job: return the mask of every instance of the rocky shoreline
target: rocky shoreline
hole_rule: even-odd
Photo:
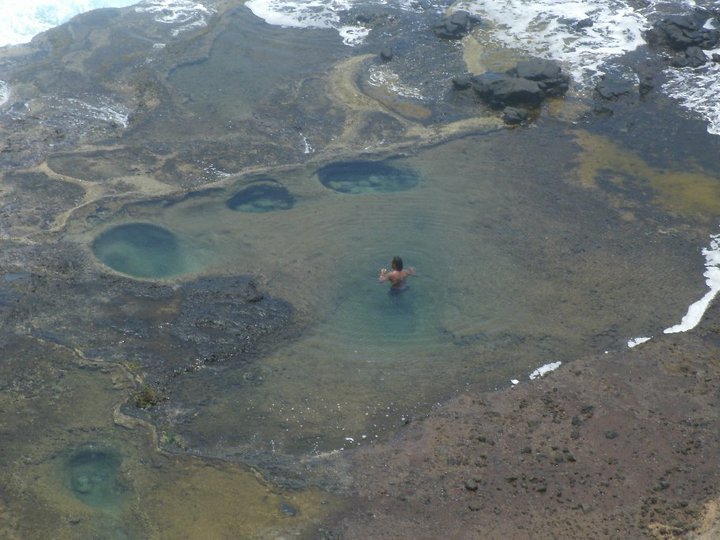
[[[673,18],[655,27],[653,44],[661,53],[636,84],[608,77],[596,86],[592,105],[563,101],[570,81],[556,63],[517,58],[510,70],[470,74],[458,42],[483,23],[461,12],[441,20],[419,15],[428,30],[419,39],[381,7],[353,14],[356,19],[394,36],[389,42],[373,42],[354,55],[336,46],[336,38],[320,31],[300,36],[289,30],[260,28],[245,8],[220,0],[207,26],[180,36],[129,10],[106,10],[78,18],[1,58],[12,96],[2,110],[0,168],[3,172],[0,194],[0,342],[17,356],[7,367],[7,380],[17,376],[22,388],[7,381],[0,409],[12,415],[14,404],[51,391],[60,404],[66,368],[52,370],[52,383],[27,366],[56,348],[64,363],[114,376],[112,397],[123,399],[105,411],[119,429],[153,426],[153,441],[159,448],[137,450],[140,463],[193,455],[255,465],[290,494],[318,485],[345,502],[324,511],[313,497],[313,522],[298,529],[308,538],[710,538],[720,535],[717,462],[720,458],[716,351],[720,309],[713,305],[698,329],[683,335],[660,336],[633,349],[580,359],[537,381],[494,392],[471,390],[402,426],[396,437],[346,453],[300,458],[242,448],[230,456],[219,442],[216,448],[185,440],[172,428],[195,417],[215,396],[196,401],[186,387],[205,387],[210,379],[228,377],[236,392],[262,384],[263,374],[253,361],[298,337],[312,320],[256,275],[195,276],[172,282],[133,279],[108,270],[77,244],[144,205],[166,207],[303,164],[318,167],[343,157],[377,159],[439,144],[470,134],[497,132],[507,124],[542,127],[543,116],[566,117],[629,141],[630,146],[666,156],[680,134],[654,139],[650,120],[633,110],[641,103],[655,114],[665,102],[652,91],[672,49],[674,67],[698,58],[697,47],[710,48],[719,38],[690,19]],[[595,185],[627,221],[646,218],[666,234],[702,237],[691,225],[713,223],[713,212],[688,217],[681,205],[666,207],[667,217],[641,206],[655,189],[633,185],[637,178],[619,173]],[[234,34],[254,36],[247,55],[267,55],[291,73],[284,77],[262,73],[257,80],[227,79],[226,85],[240,85],[247,102],[214,94],[202,77],[217,53],[235,54]],[[716,141],[707,137],[699,122],[664,123],[686,127],[703,145],[676,151],[716,166]],[[0,491],[0,516],[26,512],[12,497],[27,490]],[[17,476],[25,444],[17,437],[2,475]],[[324,54],[299,60],[285,51],[304,47],[309,40]],[[84,439],[112,432],[112,427],[72,427]],[[35,424],[54,430],[44,405],[36,404]],[[47,464],[59,453],[54,438],[35,460]],[[281,499],[279,520],[297,517],[299,510]],[[11,439],[23,429],[15,424],[2,429]],[[394,69],[403,74],[401,86],[392,78]],[[678,199],[690,207],[693,195]],[[80,518],[69,518],[69,531]],[[14,531],[24,530],[14,517]],[[315,473],[326,466],[333,474]]]
[[[326,538],[565,538],[716,538],[720,532],[717,461],[720,457],[717,379],[720,367],[716,357],[720,311],[716,304],[698,329],[687,334],[662,336],[622,353],[605,354],[578,360],[536,381],[498,392],[466,394],[439,408],[427,418],[406,427],[394,441],[358,452],[352,459],[357,488],[356,507],[322,531]]]

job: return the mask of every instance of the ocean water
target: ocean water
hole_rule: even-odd
[[[123,7],[137,3],[137,0],[24,0],[20,2],[4,0],[0,4],[0,46],[19,44],[28,42],[37,34],[66,22],[77,14],[100,8]]]

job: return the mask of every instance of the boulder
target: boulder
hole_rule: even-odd
[[[627,95],[635,91],[635,84],[623,78],[604,75],[595,87],[595,91],[599,97],[605,100],[615,100],[624,95]]]
[[[703,49],[714,49],[720,42],[720,31],[702,27],[705,16],[699,15],[675,15],[664,18],[646,33],[646,38],[650,44],[656,47],[666,47],[675,51],[683,51],[690,47],[699,47]]]
[[[565,26],[577,31],[587,28],[592,27],[594,24],[593,18],[589,17],[583,19],[579,19],[567,17],[558,17],[558,23]]]
[[[459,39],[465,36],[471,29],[474,25],[480,22],[479,18],[470,14],[466,11],[458,10],[443,19],[432,28],[436,36],[446,39]]]
[[[533,59],[526,61],[520,62],[513,68],[504,73],[489,72],[470,78],[470,84],[477,94],[492,107],[501,108],[508,106],[519,106],[534,107],[539,106],[546,97],[562,95],[568,90],[570,79],[561,69],[557,63],[547,60]],[[452,81],[456,89],[462,89],[465,83],[465,78]]]
[[[393,58],[393,52],[391,48],[387,47],[386,47],[381,50],[379,55],[381,60],[384,62],[388,62],[392,60]]]
[[[694,68],[702,66],[707,62],[707,58],[704,52],[700,47],[693,46],[687,48],[684,52],[676,54],[671,60],[670,62],[673,67],[689,67]]]
[[[508,74],[521,78],[537,82],[545,96],[557,96],[565,94],[569,87],[570,77],[562,72],[561,67],[555,62],[549,60],[537,59],[530,59],[530,60],[518,62],[515,68],[508,71]]]
[[[477,94],[491,106],[499,108],[516,105],[539,106],[545,97],[545,95],[537,82],[503,73],[487,72],[472,79],[472,86]]]
[[[503,111],[502,118],[505,123],[509,125],[518,125],[527,122],[529,115],[529,111],[523,108],[515,107],[506,107]]]
[[[468,74],[463,74],[465,75],[457,76],[453,77],[452,80],[453,88],[457,90],[464,90],[468,89],[472,86],[473,80],[473,76]]]

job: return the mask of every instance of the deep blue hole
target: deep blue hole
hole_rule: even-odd
[[[394,192],[408,190],[416,186],[419,180],[417,174],[410,169],[392,166],[385,162],[358,160],[332,163],[320,168],[317,172],[319,180],[325,187],[343,193],[350,193],[354,194],[378,192]]]
[[[278,210],[286,210],[292,208],[294,204],[294,198],[290,192],[283,186],[275,183],[263,183],[249,186],[243,189],[226,201],[226,205],[231,209],[236,211],[251,212],[268,212]]]
[[[103,263],[117,271],[133,276],[150,278],[155,277],[164,277],[183,273],[184,265],[180,247],[177,239],[173,233],[159,226],[143,223],[133,223],[118,226],[105,231],[95,239],[92,246],[93,252]]]

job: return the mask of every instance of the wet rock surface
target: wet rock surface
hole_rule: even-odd
[[[470,88],[490,106],[496,108],[503,108],[507,106],[519,106],[538,107],[546,98],[562,96],[567,92],[570,82],[570,77],[562,72],[561,67],[555,62],[538,59],[530,59],[516,63],[515,67],[503,73],[493,72],[486,72],[480,75],[456,78],[453,82],[456,89],[461,90]]]
[[[436,36],[446,39],[459,39],[468,34],[473,27],[481,22],[479,17],[474,16],[466,11],[460,10],[456,10],[433,27],[433,31]]]
[[[651,48],[663,52],[667,57],[669,65],[675,68],[697,68],[707,63],[710,59],[710,54],[705,52],[716,48],[720,40],[720,31],[711,26],[717,23],[717,15],[702,9],[697,9],[689,15],[674,15],[666,17],[654,24],[652,28],[646,32],[645,36]]]
[[[48,250],[34,250],[22,247],[6,251],[6,255],[13,254],[25,264],[33,262],[33,272],[19,275],[11,261],[0,266],[0,275],[8,276],[7,299],[2,305],[6,329],[26,332],[38,339],[79,351],[85,359],[126,365],[140,380],[161,389],[168,400],[167,406],[173,405],[174,389],[182,384],[182,375],[199,372],[208,377],[219,376],[224,369],[237,369],[251,364],[254,358],[295,334],[293,308],[289,303],[264,294],[250,276],[206,277],[175,285],[134,280],[126,277],[94,273],[92,262],[72,245],[59,244]]]
[[[697,47],[703,49],[713,49],[720,41],[720,31],[704,26],[710,14],[702,10],[698,10],[690,15],[676,15],[666,17],[654,25],[652,29],[647,32],[646,36],[651,45],[658,47],[666,47],[676,51],[684,51],[691,47]]]

